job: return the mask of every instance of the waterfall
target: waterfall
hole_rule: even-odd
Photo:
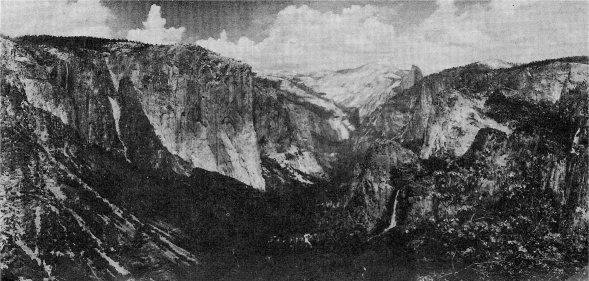
[[[396,216],[397,207],[398,201],[398,197],[400,190],[397,190],[396,193],[393,206],[393,211],[391,217],[390,225],[383,231],[385,232],[393,228],[397,225]]]
[[[65,89],[67,93],[68,88],[69,72],[69,67],[67,62],[65,62],[66,74],[65,81],[66,79],[65,84]]]

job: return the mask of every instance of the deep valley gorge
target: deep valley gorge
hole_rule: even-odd
[[[425,75],[418,65],[405,70],[394,67],[394,61],[334,71],[257,73],[247,64],[191,44],[159,45],[92,37],[6,36],[0,38],[1,107],[0,214],[1,278],[9,280],[579,280],[587,266],[589,223],[589,87],[589,58],[585,56],[557,58],[520,64],[486,60]]]

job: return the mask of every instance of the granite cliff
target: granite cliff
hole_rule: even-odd
[[[412,66],[410,70],[403,70],[386,63],[375,63],[373,64],[368,64],[352,69],[345,69],[334,71],[328,71],[305,73],[284,73],[281,75],[293,81],[297,81],[304,84],[312,89],[316,92],[323,94],[326,98],[332,100],[338,104],[347,107],[358,109],[360,118],[363,119],[373,113],[383,102],[414,85],[415,83],[424,77],[418,66]]]
[[[409,223],[424,219],[437,218],[442,213],[457,213],[452,208],[463,208],[464,204],[440,197],[440,189],[455,187],[457,193],[482,195],[474,205],[481,204],[503,190],[511,190],[518,184],[550,189],[559,205],[559,214],[564,224],[587,225],[586,209],[587,175],[585,167],[587,163],[587,85],[589,77],[589,68],[585,57],[552,60],[516,66],[498,68],[479,63],[443,71],[426,77],[411,88],[389,99],[363,122],[353,142],[356,150],[366,154],[365,160],[357,167],[351,187],[353,203],[368,206],[363,212],[370,229],[381,230],[403,218]],[[436,179],[436,173],[451,174],[447,169],[448,161],[458,161],[461,171],[453,170],[456,178],[443,180],[443,184]],[[391,218],[393,213],[402,215],[398,218]]]
[[[2,278],[58,279],[112,279],[131,275],[174,279],[177,271],[198,264],[197,258],[174,242],[181,236],[169,225],[139,219],[121,208],[99,193],[100,188],[87,177],[100,171],[98,157],[106,157],[120,165],[130,165],[126,148],[119,138],[119,125],[108,98],[115,93],[100,53],[88,53],[84,57],[63,53],[51,48],[33,48],[2,39],[1,71],[2,75],[2,163],[2,198],[1,215]]]
[[[589,225],[587,205],[588,121],[587,105],[589,69],[586,57],[573,57],[516,65],[495,60],[458,67],[423,77],[418,67],[402,70],[379,64],[334,72],[258,75],[247,65],[192,45],[156,46],[132,42],[80,37],[40,37],[0,38],[1,103],[1,217],[2,275],[12,279],[101,280],[159,280],[216,279],[201,269],[209,266],[218,274],[212,256],[219,255],[224,263],[240,266],[236,252],[248,253],[274,266],[272,258],[289,251],[325,251],[328,255],[348,246],[354,251],[389,235],[410,245],[432,226],[439,232],[451,223],[493,229],[499,220],[525,222],[520,232],[533,233],[538,224],[549,237],[575,237],[572,233],[586,233]]]
[[[2,39],[3,149],[3,222],[3,244],[16,258],[24,253],[33,259],[21,265],[22,257],[5,263],[12,268],[17,264],[14,274],[26,276],[74,276],[68,270],[78,266],[80,276],[93,276],[100,279],[137,272],[114,246],[132,242],[143,235],[158,261],[151,261],[160,266],[175,266],[180,259],[191,265],[197,264],[191,253],[171,243],[172,237],[159,235],[160,228],[152,219],[175,215],[173,221],[195,212],[188,201],[163,207],[161,193],[175,185],[177,189],[164,197],[202,200],[184,192],[195,193],[188,186],[224,186],[210,193],[220,192],[228,186],[244,189],[235,193],[251,193],[248,185],[260,190],[312,184],[316,181],[329,179],[331,164],[355,130],[352,113],[319,96],[310,89],[274,78],[256,78],[249,66],[194,46],[155,46],[90,38],[29,37],[15,40]],[[39,242],[64,239],[63,248],[34,248],[33,244],[50,246]],[[82,245],[73,238],[79,236],[89,240]],[[133,214],[141,214],[151,222],[138,220]],[[63,237],[60,229],[75,234],[71,237]],[[156,271],[157,265],[141,264]],[[226,179],[222,175],[236,179],[244,184]],[[57,258],[67,255],[68,263]],[[44,273],[36,273],[37,267],[44,269]],[[56,269],[62,263],[65,269]]]

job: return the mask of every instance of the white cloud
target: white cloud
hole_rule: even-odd
[[[173,28],[175,27],[165,28],[166,21],[167,20],[161,17],[161,8],[153,3],[150,9],[148,16],[147,21],[143,22],[144,28],[142,29],[137,29],[129,30],[127,37],[127,39],[137,41],[153,44],[174,44],[180,42],[186,30],[185,27]]]
[[[13,36],[46,34],[60,36],[79,36],[112,37],[112,32],[106,23],[113,17],[110,10],[100,4],[99,0],[80,0],[76,2],[68,0],[43,0],[39,1],[31,0],[24,0],[18,1],[12,0],[2,1],[0,8],[0,32],[7,35]]]
[[[317,11],[307,6],[290,6],[279,12],[268,32],[268,36],[260,42],[255,42],[244,36],[234,42],[228,40],[225,30],[218,39],[197,40],[197,44],[231,57],[246,61],[260,71],[291,70],[301,71],[350,67],[372,62],[383,61],[403,67],[412,64],[417,64],[427,72],[431,72],[475,61],[496,58],[517,62],[572,55],[587,55],[586,35],[588,31],[587,2],[519,1],[494,0],[488,5],[475,5],[460,12],[452,1],[440,0],[436,11],[421,23],[406,30],[398,31],[385,19],[395,16],[395,10],[386,10],[370,5],[349,7],[338,13]]]

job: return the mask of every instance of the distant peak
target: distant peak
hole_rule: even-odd
[[[477,62],[475,64],[487,67],[491,69],[496,69],[509,68],[515,66],[515,64],[503,60],[497,59],[487,59],[489,60],[485,60]]]
[[[423,73],[421,69],[417,66],[416,65],[412,65],[410,71],[412,76],[414,76],[417,81],[422,79],[423,77]]]

